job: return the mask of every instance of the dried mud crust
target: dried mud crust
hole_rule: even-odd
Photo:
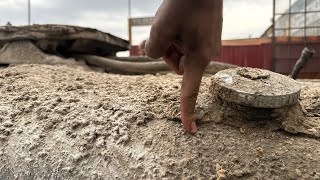
[[[318,102],[320,101],[320,83],[302,83],[301,105],[307,110],[302,112],[298,106],[286,110],[280,109],[273,118],[278,121],[250,121],[235,112],[234,108],[215,100],[210,89],[211,83],[210,77],[204,77],[199,96],[197,111],[199,131],[194,137],[185,133],[179,121],[179,93],[181,77],[173,75],[164,75],[124,76],[82,71],[62,66],[34,65],[19,65],[0,70],[0,179],[167,179],[320,179],[320,142],[316,135],[320,123]],[[308,122],[311,136],[295,128],[297,134],[290,134],[283,130],[292,117],[298,117],[296,122],[300,123],[300,117],[305,117],[302,122]]]
[[[259,69],[255,68],[242,68],[237,68],[227,69],[219,72],[212,78],[217,79],[212,83],[216,86],[219,86],[219,97],[226,101],[239,104],[252,107],[261,108],[280,108],[285,106],[292,105],[296,104],[299,100],[300,92],[300,85],[294,80],[286,76],[266,70]]]

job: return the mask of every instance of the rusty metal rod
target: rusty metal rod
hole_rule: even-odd
[[[296,63],[290,75],[288,76],[294,79],[298,79],[297,78],[300,72],[305,66],[309,60],[310,59],[312,58],[315,53],[315,50],[307,48],[306,46],[302,52],[301,56]]]

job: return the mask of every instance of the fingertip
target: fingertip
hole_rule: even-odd
[[[184,116],[182,115],[181,117],[182,123],[184,127],[185,130],[190,134],[195,134],[197,132],[197,128],[196,123],[191,119],[194,119],[189,117],[191,116]]]
[[[192,122],[191,125],[191,129],[190,133],[192,134],[196,134],[197,132],[197,127],[195,122]]]

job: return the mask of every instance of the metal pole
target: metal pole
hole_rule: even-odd
[[[128,17],[131,18],[131,0],[128,0]]]
[[[131,0],[128,0],[128,37],[130,47],[132,43],[132,31],[131,16]]]
[[[275,18],[276,14],[276,0],[273,0],[273,15],[272,22],[273,26],[272,33],[272,65],[271,69],[272,71],[276,71],[276,59],[275,54],[276,46],[275,48],[276,42],[276,22]]]
[[[130,17],[128,20],[128,38],[129,44],[131,47],[132,43],[132,25]]]
[[[289,30],[288,35],[289,39],[288,39],[290,43],[291,41],[291,15],[292,11],[291,13],[292,7],[291,9],[292,1],[293,0],[289,0],[289,16],[288,14],[289,18],[289,28],[288,26]]]
[[[28,0],[28,25],[31,25],[31,4],[30,0]]]
[[[307,4],[308,6],[307,0],[305,0],[305,4],[303,5],[305,5],[304,12],[304,41],[306,47],[307,39]]]

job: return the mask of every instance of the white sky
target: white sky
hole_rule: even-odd
[[[115,35],[128,40],[127,20],[128,14],[128,0],[31,0],[32,6],[32,23],[37,24],[66,24],[83,26],[95,28]],[[224,18],[223,39],[235,39],[253,37],[258,37],[271,25],[272,11],[272,0],[224,0]],[[27,0],[0,0],[0,25],[4,25],[9,21],[14,25],[27,25]],[[153,16],[162,0],[132,0],[132,17],[149,16]],[[150,27],[137,27],[133,29],[133,43],[137,44],[148,37]]]

